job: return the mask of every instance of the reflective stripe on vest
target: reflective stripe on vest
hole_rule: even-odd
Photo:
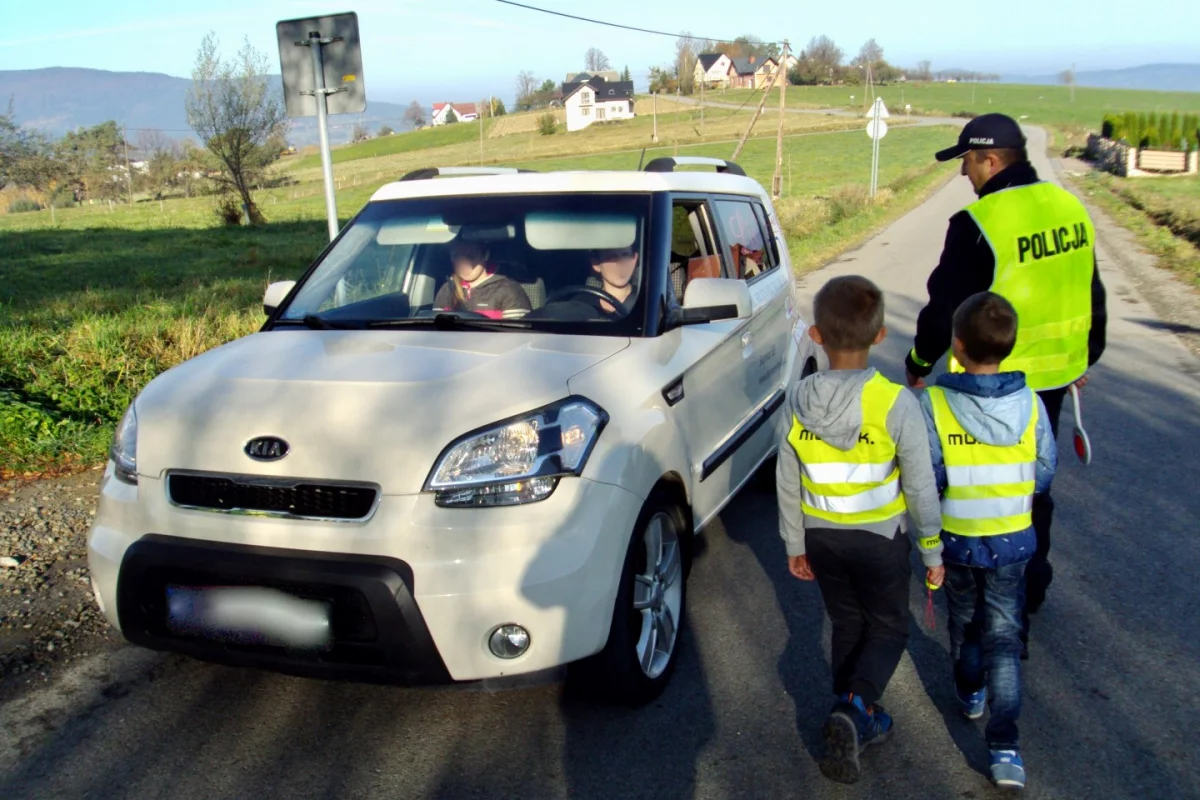
[[[886,419],[903,388],[877,373],[863,385],[861,400],[862,425],[858,442],[847,452],[833,447],[805,428],[794,415],[788,441],[796,452],[801,466],[801,508],[807,516],[845,525],[862,525],[887,521],[905,513],[907,507],[900,489],[895,442],[887,432]]]
[[[1039,412],[1036,398],[1029,389],[1033,403],[1029,422],[1018,443],[1010,446],[989,445],[976,440],[961,426],[949,405],[943,388],[935,386],[928,389],[932,407],[934,424],[942,450],[946,473],[947,487],[942,500],[942,527],[947,532],[965,536],[986,536],[1012,533],[1028,529],[1032,524],[1032,507],[1035,484],[1037,451],[1036,428]]]
[[[983,233],[995,256],[995,272],[990,290],[1005,297],[1016,309],[1019,320],[1017,342],[1011,355],[1000,366],[1001,371],[1024,371],[1027,385],[1036,392],[1068,385],[1086,373],[1088,365],[1088,338],[1091,326],[1091,288],[1094,265],[1095,229],[1082,203],[1067,191],[1049,182],[1040,183],[1007,189],[987,195],[965,208]],[[951,358],[950,371],[961,371],[961,365]]]

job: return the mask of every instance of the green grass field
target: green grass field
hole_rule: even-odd
[[[259,229],[219,227],[208,198],[119,206],[93,205],[50,212],[0,215],[0,250],[7,255],[0,271],[0,388],[0,440],[0,472],[37,471],[102,460],[113,426],[131,399],[154,375],[209,348],[255,330],[261,322],[261,296],[268,281],[297,277],[327,243],[320,183],[309,181],[294,187],[260,192],[257,199],[270,221]],[[778,209],[798,269],[808,269],[919,201],[930,187],[953,172],[929,158],[947,132],[934,129],[893,129],[881,147],[880,201],[872,205],[864,197],[870,162],[870,141],[860,130],[786,138],[785,171],[790,157],[791,175]],[[519,162],[540,170],[587,168],[635,169],[641,152]],[[768,185],[774,168],[774,136],[748,142],[740,159],[749,174]],[[338,192],[339,215],[344,223],[390,175],[377,180],[366,170],[350,175],[362,180]],[[569,144],[567,136],[542,137],[522,134],[526,151]],[[733,143],[680,147],[679,152],[730,156]],[[431,163],[420,150],[385,157]],[[348,166],[379,158],[346,162],[335,174],[345,175]]]
[[[1144,246],[1158,257],[1159,264],[1175,272],[1194,286],[1200,289],[1200,176],[1160,178],[1121,178],[1105,173],[1091,173],[1080,179],[1080,184],[1099,205],[1114,216],[1120,223],[1135,233]]]
[[[911,105],[914,113],[937,116],[947,116],[963,112],[978,113],[1001,112],[1033,124],[1098,130],[1104,114],[1111,112],[1200,112],[1200,92],[1164,92],[1076,87],[1073,102],[1069,87],[986,83],[960,83],[910,82],[876,86],[876,95],[882,98],[893,117],[902,116],[905,105]],[[786,90],[787,106],[797,108],[856,108],[866,112],[869,101],[864,104],[866,86],[789,86]],[[750,94],[749,89],[723,93],[711,92],[707,98],[715,102],[743,103]],[[778,97],[776,89],[767,103],[768,108],[777,107]]]

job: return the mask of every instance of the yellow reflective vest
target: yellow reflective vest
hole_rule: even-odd
[[[1082,203],[1066,190],[1046,181],[1005,189],[985,196],[966,208],[984,235],[995,256],[995,272],[990,290],[1006,298],[1014,307],[1019,318],[1017,341],[1012,353],[1001,365],[1001,371],[1023,371],[1029,388],[1039,391],[1067,386],[1083,375],[1088,367],[1088,341],[1091,324],[1091,288],[1094,266],[1095,229]],[[961,366],[951,357],[950,371],[961,371]]]
[[[928,387],[936,430],[943,455],[947,486],[942,499],[942,527],[946,532],[973,537],[1008,534],[1025,530],[1032,525],[1031,512],[1035,487],[1037,452],[1036,429],[1039,413],[1039,405],[1035,396],[1030,419],[1017,444],[1009,446],[989,445],[974,439],[960,424],[949,405],[943,387]]]
[[[905,513],[908,507],[900,487],[896,444],[888,432],[885,421],[903,388],[877,373],[864,384],[862,394],[862,426],[858,442],[850,451],[843,451],[823,442],[817,435],[806,429],[794,414],[788,441],[798,455],[802,479],[801,505],[804,514],[811,517],[850,526],[884,522]]]

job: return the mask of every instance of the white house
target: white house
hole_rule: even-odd
[[[431,125],[445,125],[452,107],[459,122],[469,122],[478,119],[478,111],[475,103],[434,103],[431,119]]]
[[[566,113],[567,131],[583,130],[594,122],[629,119],[635,117],[633,83],[629,81],[607,81],[601,77],[581,73],[576,80],[562,85],[562,100]]]
[[[729,70],[731,66],[731,59],[723,53],[705,53],[699,55],[694,72],[694,79],[698,82],[702,82],[709,86],[717,86],[727,82]]]

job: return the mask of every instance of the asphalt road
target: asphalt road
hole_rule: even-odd
[[[659,703],[639,712],[600,709],[565,697],[558,684],[501,692],[386,688],[326,683],[212,666],[127,648],[83,661],[51,685],[0,708],[0,798],[416,797],[744,798],[754,797],[984,798],[1000,795],[988,784],[981,728],[957,717],[950,688],[943,608],[933,631],[922,625],[924,597],[914,581],[912,642],[885,698],[898,723],[896,739],[867,755],[864,781],[850,789],[822,779],[814,760],[820,721],[828,706],[828,629],[816,587],[787,577],[772,495],[751,487],[710,527],[693,573],[685,648],[675,679]],[[1069,447],[1069,411],[1064,417],[1053,559],[1057,575],[1047,604],[1035,619],[1022,722],[1030,798],[1200,798],[1200,729],[1190,693],[1200,682],[1200,632],[1196,608],[1200,558],[1197,444],[1200,439],[1200,363],[1165,330],[1108,251],[1102,230],[1099,253],[1110,296],[1109,350],[1085,393],[1085,420],[1097,454],[1090,468],[1075,463]],[[851,272],[869,275],[888,291],[891,337],[875,354],[876,366],[898,380],[929,270],[936,261],[948,217],[972,198],[965,179],[959,179],[873,240],[801,283],[806,302],[828,276]],[[1032,152],[1043,153],[1044,138],[1033,130]],[[1052,167],[1039,156],[1037,166],[1047,176]]]

